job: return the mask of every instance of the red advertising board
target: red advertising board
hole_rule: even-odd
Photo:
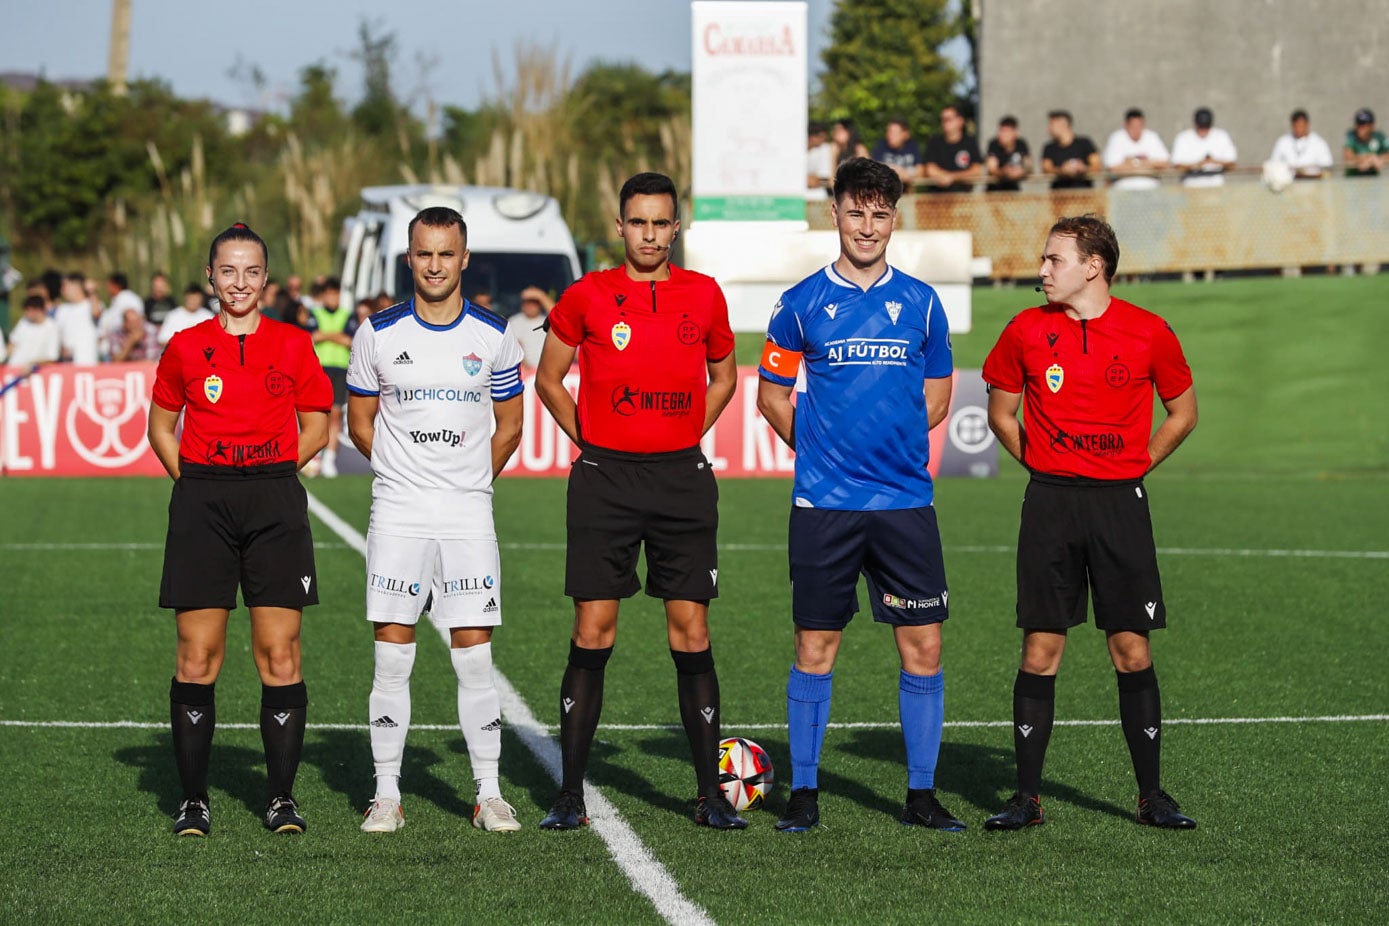
[[[147,412],[155,375],[154,363],[112,364],[89,367],[53,364],[15,383],[21,371],[0,367],[0,388],[10,386],[0,399],[0,472],[8,476],[164,475],[146,440]],[[778,438],[756,409],[758,379],[756,366],[739,367],[738,388],[729,406],[701,444],[718,475],[728,477],[790,476],[794,469],[794,455]],[[931,432],[931,473],[990,475],[996,473],[997,453],[982,405],[983,386],[976,371],[957,371],[951,412],[946,422]],[[540,403],[531,384],[527,381],[522,441],[503,474],[511,476],[563,476],[578,452]],[[368,473],[368,463],[352,448],[344,433],[339,455],[339,470],[344,473]],[[572,393],[578,390],[577,368],[565,380]]]
[[[114,363],[95,366],[49,365],[24,378],[23,371],[10,367],[0,368],[0,388],[8,387],[0,401],[0,469],[7,476],[165,475],[147,442],[147,412],[155,377],[155,363],[138,363]]]

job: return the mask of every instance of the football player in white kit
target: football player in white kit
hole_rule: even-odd
[[[415,298],[369,316],[354,337],[348,373],[350,438],[371,463],[374,476],[367,553],[366,616],[375,629],[375,670],[369,704],[370,735],[376,773],[376,793],[361,827],[365,832],[392,832],[405,825],[398,782],[411,709],[409,682],[415,655],[415,625],[433,588],[432,621],[450,637],[452,663],[458,678],[458,713],[477,787],[472,825],[493,833],[519,830],[514,810],[501,796],[498,783],[501,731],[499,697],[492,679],[491,634],[501,619],[500,563],[492,510],[492,482],[519,444],[522,422],[521,348],[501,317],[464,299],[459,278],[467,264],[466,227],[459,212],[441,206],[423,209],[410,223],[408,263],[414,275]]]

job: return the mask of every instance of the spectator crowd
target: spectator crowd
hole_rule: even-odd
[[[1170,149],[1158,133],[1147,126],[1144,111],[1134,107],[1124,112],[1122,125],[1110,134],[1101,148],[1087,135],[1077,133],[1070,112],[1058,108],[1047,114],[1047,138],[1037,163],[1012,114],[999,119],[995,136],[981,149],[977,137],[969,132],[965,115],[958,106],[946,106],[939,115],[939,130],[919,144],[906,120],[895,117],[888,122],[882,139],[869,150],[846,119],[831,127],[812,122],[807,135],[807,197],[824,198],[835,166],[851,156],[868,156],[891,167],[907,185],[924,192],[1018,191],[1023,181],[1038,176],[1049,180],[1051,189],[1086,189],[1103,181],[1120,190],[1143,190],[1158,187],[1161,176],[1175,174],[1186,187],[1219,187],[1239,163],[1237,146],[1228,132],[1215,124],[1215,114],[1205,105],[1193,111],[1191,125],[1175,135]],[[1286,174],[1290,181],[1319,179],[1335,169],[1332,146],[1311,128],[1310,114],[1299,108],[1290,115],[1288,132],[1277,138],[1267,159],[1258,163],[1269,173]],[[1378,176],[1389,161],[1389,146],[1370,108],[1359,108],[1344,136],[1341,159],[1346,176]]]

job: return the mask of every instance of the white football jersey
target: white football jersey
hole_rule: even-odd
[[[371,461],[374,478],[370,530],[383,535],[453,539],[495,539],[491,502],[493,476],[490,443],[493,430],[493,402],[511,399],[523,393],[519,369],[523,352],[501,317],[469,302],[453,324],[437,327],[420,319],[411,300],[369,316],[354,336],[347,378],[351,394],[379,397]]]

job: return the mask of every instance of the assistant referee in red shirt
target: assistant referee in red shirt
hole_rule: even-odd
[[[602,704],[604,670],[615,641],[619,602],[642,588],[635,570],[640,546],[645,543],[648,595],[664,599],[669,645],[676,669],[681,716],[690,744],[698,785],[697,823],[721,829],[742,829],[746,824],[722,795],[717,778],[720,711],[718,684],[708,635],[708,604],[717,594],[717,485],[698,443],[732,397],[736,384],[734,345],[724,296],[714,279],[669,264],[670,248],[678,233],[676,189],[669,176],[640,172],[621,187],[617,229],[625,244],[624,266],[587,275],[569,287],[547,319],[548,332],[534,382],[540,399],[582,453],[570,470],[567,506],[566,594],[574,600],[575,618],[568,663],[560,691],[563,774],[560,793],[541,828],[572,829],[587,824],[582,783]],[[581,375],[577,405],[564,383],[577,350]]]
[[[332,390],[306,331],[262,316],[259,303],[268,276],[265,241],[240,223],[221,232],[211,244],[206,271],[220,306],[216,317],[176,334],[160,360],[149,415],[149,443],[173,480],[159,606],[175,610],[178,637],[176,671],[170,690],[173,743],[183,794],[173,832],[204,837],[211,828],[206,780],[215,718],[214,685],[225,657],[227,624],[239,586],[250,613],[252,653],[262,681],[261,731],[268,774],[265,826],[273,832],[302,833],[307,827],[291,795],[304,739],[307,696],[300,668],[301,609],[319,601],[306,494],[295,473],[326,444]],[[184,414],[181,438],[176,431],[180,413]]]
[[[1045,822],[1039,796],[1043,763],[1053,723],[1055,681],[1070,628],[1086,622],[1088,597],[1092,599],[1096,626],[1104,631],[1117,676],[1121,722],[1138,782],[1138,823],[1166,828],[1191,828],[1196,825],[1160,787],[1161,707],[1148,633],[1165,626],[1166,617],[1144,477],[1179,446],[1197,424],[1197,404],[1191,373],[1175,333],[1161,317],[1109,295],[1120,252],[1114,230],[1099,217],[1088,215],[1057,221],[1047,239],[1039,270],[1048,304],[1024,310],[1009,322],[984,364],[983,377],[989,385],[989,421],[1001,444],[1031,472],[1022,508],[1017,557],[1017,624],[1024,632],[1022,663],[1014,685],[1013,720],[1019,789],[1002,811],[984,822],[989,830],[1013,830]],[[1167,414],[1155,432],[1152,428],[1154,391]]]

